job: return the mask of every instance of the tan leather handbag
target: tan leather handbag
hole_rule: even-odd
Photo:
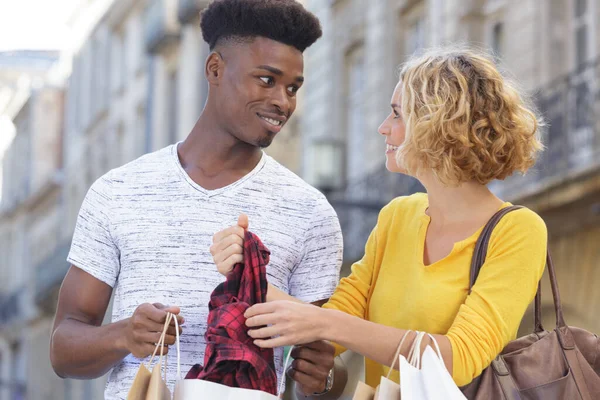
[[[550,254],[548,253],[547,266],[550,278],[556,316],[556,328],[551,331],[544,331],[541,321],[541,291],[539,285],[534,304],[535,325],[533,334],[511,341],[483,372],[479,377],[469,384],[461,388],[466,397],[473,400],[493,399],[520,400],[547,400],[560,399],[575,400],[579,399],[590,400],[600,399],[600,340],[598,336],[579,328],[567,326],[564,320],[555,270]],[[482,232],[476,245],[471,266],[470,287],[471,289],[485,260],[492,231],[502,217],[508,213],[523,207],[519,206],[511,206],[501,210],[492,217]]]

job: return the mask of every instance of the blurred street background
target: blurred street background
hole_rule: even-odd
[[[68,268],[66,259],[79,207],[91,183],[110,169],[185,138],[200,115],[208,91],[203,72],[208,49],[201,36],[198,13],[209,0],[0,0],[0,400],[33,399],[103,399],[104,379],[89,381],[60,380],[52,371],[48,355],[50,332],[59,287]],[[301,90],[297,112],[266,152],[326,194],[336,209],[342,225],[345,249],[344,276],[352,263],[362,256],[364,245],[380,208],[394,197],[423,190],[415,180],[385,171],[385,145],[376,128],[389,111],[389,100],[397,79],[398,66],[412,53],[424,47],[460,42],[493,51],[501,68],[533,95],[549,126],[542,135],[546,150],[532,172],[490,186],[503,199],[530,207],[544,217],[550,233],[550,246],[556,262],[566,321],[600,334],[600,0],[303,0],[304,4],[320,18],[325,36],[305,52],[305,85]],[[547,330],[555,325],[548,282],[544,282],[544,320]],[[527,313],[520,334],[531,332],[534,318]]]

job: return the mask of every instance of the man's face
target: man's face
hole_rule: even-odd
[[[296,107],[296,93],[303,83],[303,57],[301,52],[294,47],[262,37],[257,37],[251,43],[229,44],[219,51],[223,59],[223,73],[217,88],[220,119],[225,125],[227,130],[239,140],[258,147],[267,147],[289,119]]]

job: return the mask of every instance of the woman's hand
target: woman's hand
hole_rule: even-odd
[[[326,315],[326,310],[313,305],[288,301],[274,301],[267,303],[257,304],[249,308],[245,314],[247,319],[246,324],[250,329],[248,333],[250,337],[255,338],[254,343],[258,346],[264,348],[271,348],[310,343],[320,340],[328,340],[325,334],[328,326]]]

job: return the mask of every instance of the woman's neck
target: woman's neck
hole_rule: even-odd
[[[452,225],[473,219],[487,218],[498,210],[504,202],[497,197],[484,185],[474,182],[466,182],[456,186],[448,186],[444,185],[433,177],[429,179],[420,179],[427,191],[429,205],[426,213],[440,225]]]

